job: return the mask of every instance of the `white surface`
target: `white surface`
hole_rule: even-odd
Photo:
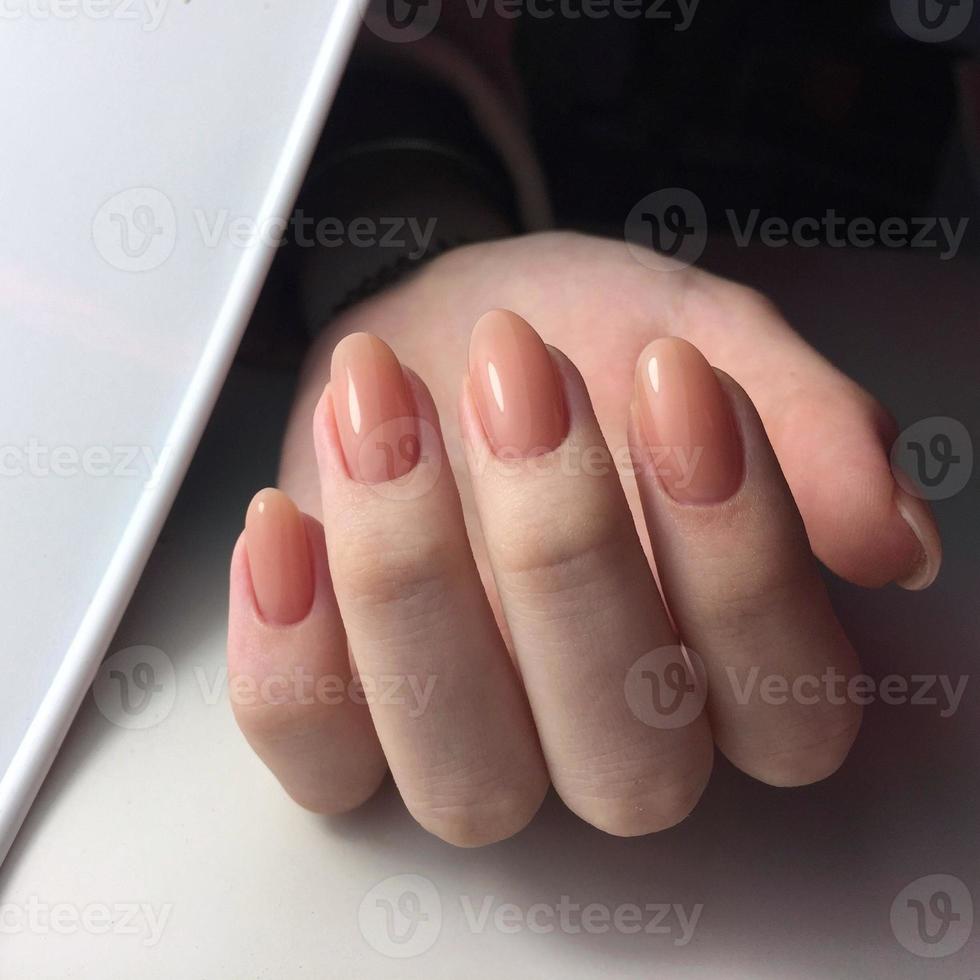
[[[415,827],[390,787],[359,812],[338,820],[320,819],[293,806],[239,736],[222,692],[227,563],[250,493],[272,479],[290,379],[236,367],[168,524],[111,649],[115,654],[138,644],[159,648],[174,669],[146,711],[129,718],[110,699],[88,700],[0,876],[0,976],[14,978],[89,978],[93,980],[345,977],[416,978],[721,978],[843,980],[874,977],[965,980],[980,976],[980,923],[962,950],[933,961],[906,952],[889,923],[892,904],[904,888],[927,875],[955,875],[979,902],[980,712],[976,677],[980,540],[975,477],[968,489],[935,507],[946,538],[946,565],[937,586],[922,595],[834,586],[835,600],[870,673],[969,675],[960,709],[945,719],[936,707],[871,705],[853,757],[833,780],[807,789],[780,791],[753,782],[719,761],[707,793],[692,817],[672,832],[624,841],[593,832],[552,799],[528,829],[511,841],[475,852],[455,850]],[[904,425],[933,414],[959,417],[977,437],[980,412],[974,383],[980,340],[975,321],[980,283],[932,260],[848,252],[846,256],[763,254],[756,268],[801,327],[821,334],[824,347],[890,404]],[[581,934],[469,925],[485,903],[556,907],[563,897],[613,910],[628,904],[704,905],[692,939],[684,946],[672,912],[668,934]],[[395,898],[409,883],[418,888],[429,916],[408,959],[392,959],[374,948],[384,939],[377,918],[358,919],[364,898]],[[143,915],[124,933],[122,909],[139,902],[168,917],[154,946]],[[66,906],[61,926],[29,925],[30,902],[43,909]],[[116,925],[104,932],[76,924],[115,905]],[[380,882],[402,874],[418,875],[390,895],[370,891]],[[426,930],[441,920],[441,931],[425,951]]]
[[[201,229],[244,215],[260,225],[289,209],[358,22],[358,0],[238,0],[233,4],[163,0],[107,4],[71,1],[58,4],[5,3],[0,34],[0,173],[0,385],[3,391],[0,430],[0,509],[3,543],[0,553],[0,672],[0,859],[56,749],[112,635],[195,447],[273,252],[258,236],[248,245],[225,234],[215,242]]]

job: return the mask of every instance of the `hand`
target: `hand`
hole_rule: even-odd
[[[912,588],[929,584],[939,565],[939,539],[926,506],[896,486],[886,459],[891,420],[871,398],[802,342],[758,295],[695,270],[652,275],[619,244],[570,235],[542,235],[457,250],[337,321],[310,355],[285,444],[280,483],[311,517],[302,517],[284,494],[266,490],[254,501],[232,563],[229,666],[235,716],[252,745],[298,802],[325,813],[349,809],[371,796],[389,765],[406,803],[420,824],[454,844],[482,844],[513,834],[532,817],[550,781],[573,811],[611,834],[640,834],[671,826],[692,809],[709,777],[714,742],[738,767],[779,786],[811,782],[835,771],[856,735],[861,709],[847,698],[828,698],[822,679],[853,676],[857,661],[831,610],[810,549],[844,577],[870,586],[902,578]],[[547,350],[520,317],[497,313],[481,320],[470,349],[469,375],[455,412],[471,326],[485,309],[515,309],[558,349]],[[337,339],[368,328],[419,373],[403,372],[387,346],[363,335]],[[746,387],[712,369],[689,341]],[[651,569],[651,544],[669,617]],[[351,683],[351,660],[365,692]]]

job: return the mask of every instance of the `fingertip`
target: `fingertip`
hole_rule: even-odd
[[[900,486],[896,486],[894,499],[897,512],[915,539],[915,554],[906,571],[894,580],[898,586],[909,591],[921,591],[932,585],[938,575],[942,561],[942,544],[940,535],[929,505],[926,501],[909,493]]]
[[[941,545],[937,528],[927,504],[901,488],[901,476],[890,467],[888,453],[890,417],[874,399],[851,386],[844,390],[810,391],[786,402],[780,415],[768,418],[767,424],[779,461],[804,521],[813,552],[835,575],[864,588],[880,588],[894,582],[911,589],[925,589],[935,578],[941,562]]]
[[[895,481],[889,469],[883,464],[870,470],[852,469],[849,480],[845,471],[832,488],[828,486],[828,496],[837,500],[836,513],[830,518],[809,512],[813,525],[807,525],[816,554],[829,569],[846,580],[864,588],[881,588],[892,582],[909,591],[921,591],[933,583],[939,571],[942,555],[941,539],[928,505],[905,491]]]
[[[862,721],[861,707],[851,704],[835,726],[818,735],[810,742],[805,741],[798,745],[787,745],[784,738],[779,747],[767,753],[743,756],[725,753],[730,762],[747,775],[767,785],[779,788],[794,788],[812,785],[830,778],[844,765],[859,734]]]

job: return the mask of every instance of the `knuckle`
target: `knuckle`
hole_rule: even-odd
[[[358,774],[358,777],[342,784],[334,781],[310,785],[306,779],[301,786],[290,786],[280,778],[280,782],[291,800],[305,810],[331,817],[350,812],[364,805],[379,789],[388,771],[382,768],[376,771],[368,771]]]
[[[440,591],[458,575],[461,565],[458,554],[446,541],[438,536],[405,529],[397,531],[353,532],[334,551],[332,566],[336,588],[357,601],[369,605],[395,605],[423,601]]]
[[[713,758],[713,744],[706,734],[701,743],[689,745],[684,759],[645,758],[633,761],[621,758],[594,761],[587,767],[579,766],[577,772],[566,770],[555,776],[556,788],[570,809],[587,822],[606,833],[616,836],[639,836],[668,829],[684,820],[692,811],[702,795],[710,777]]]
[[[302,740],[321,731],[328,720],[324,715],[324,706],[318,703],[305,704],[298,702],[279,703],[263,702],[245,704],[232,702],[234,716],[239,727],[249,740],[272,745],[283,742]]]
[[[333,816],[349,813],[366,803],[377,791],[386,774],[382,771],[380,775],[370,774],[359,782],[344,786],[311,787],[306,785],[300,788],[283,785],[286,792],[295,803],[304,809],[320,815]]]
[[[749,775],[769,785],[781,787],[805,786],[824,780],[838,770],[845,760],[858,734],[861,723],[861,708],[856,705],[848,705],[845,709],[826,716],[819,720],[801,724],[793,732],[780,732],[779,737],[763,747],[755,745],[739,754],[730,752],[721,746],[732,762]]]
[[[349,751],[354,733],[349,727],[351,719],[331,713],[332,709],[324,705],[270,704],[233,705],[234,717],[248,744],[273,773],[292,800],[305,809],[321,814],[336,814],[348,812],[362,805],[377,791],[387,771],[386,761],[380,751],[373,753],[361,744],[358,751]]]
[[[677,319],[685,323],[712,326],[724,324],[727,329],[767,329],[776,324],[783,324],[784,320],[778,308],[768,296],[750,286],[703,273],[698,270],[684,270],[699,273],[686,278],[683,289],[678,292],[678,308],[675,312]]]
[[[507,577],[510,586],[531,591],[558,589],[593,579],[597,564],[621,561],[623,554],[636,544],[635,533],[622,514],[592,493],[566,506],[558,505],[536,511],[531,519],[511,525],[493,540],[496,567]]]
[[[532,819],[540,806],[547,788],[546,780],[540,787],[501,785],[499,781],[478,787],[453,786],[450,791],[440,792],[437,788],[414,799],[406,799],[406,804],[415,820],[426,830],[446,842],[458,847],[481,847],[506,839],[521,831]]]
[[[527,806],[524,800],[499,800],[492,803],[462,804],[452,807],[431,808],[413,811],[413,815],[421,826],[447,843],[464,848],[486,846],[507,839],[522,830],[531,820],[536,809]]]
[[[624,837],[640,836],[665,830],[682,822],[693,810],[703,794],[708,778],[706,773],[695,771],[680,779],[641,789],[624,787],[618,794],[582,797],[566,800],[571,809],[593,826],[610,835]]]
[[[741,320],[756,326],[773,322],[783,322],[783,317],[777,306],[768,295],[752,287],[739,283],[724,281],[721,293],[717,298],[726,308]]]
[[[736,642],[746,634],[754,635],[760,624],[775,616],[782,618],[799,603],[799,597],[808,595],[820,583],[809,565],[788,567],[780,550],[759,549],[755,554],[747,555],[734,575],[730,561],[723,556],[714,570],[708,562],[703,563],[695,597],[700,628],[720,642]]]

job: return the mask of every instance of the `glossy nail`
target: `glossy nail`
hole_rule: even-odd
[[[552,451],[561,444],[568,432],[568,414],[559,374],[545,345],[529,324],[516,314],[505,310],[493,310],[482,316],[473,330],[469,354],[469,375],[476,406],[489,442],[495,454],[507,458],[525,458]]]
[[[253,498],[247,512],[245,526],[245,541],[254,593],[261,614],[269,622],[284,625],[297,623],[309,613],[313,599],[313,568],[303,517],[289,497],[278,490],[269,488],[261,491]]]
[[[638,360],[636,374],[636,398],[642,432],[651,450],[653,463],[666,490],[676,501],[687,504],[712,504],[727,500],[740,485],[743,473],[742,446],[729,400],[710,365],[697,348],[680,338],[662,338],[648,345]]]
[[[895,582],[902,588],[912,591],[919,591],[927,588],[936,580],[942,561],[942,545],[940,536],[928,504],[921,499],[912,495],[901,487],[896,486],[894,498],[897,510],[919,542],[920,551],[918,556],[907,573]]]
[[[344,338],[336,348],[332,357],[331,376],[334,410],[343,451],[351,477],[361,483],[378,484],[402,477],[414,469],[419,457],[419,432],[414,403],[401,364],[388,346],[378,338],[364,333],[356,333]]]

